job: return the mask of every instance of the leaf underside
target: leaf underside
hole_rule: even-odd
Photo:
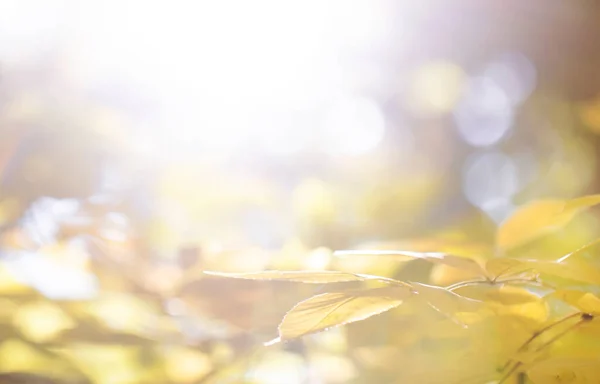
[[[412,294],[410,288],[397,286],[343,292],[336,292],[326,293],[314,296],[297,304],[285,315],[279,327],[280,340],[287,340],[322,331],[329,328],[362,320],[389,310],[398,306]]]

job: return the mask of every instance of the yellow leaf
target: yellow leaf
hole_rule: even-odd
[[[496,308],[496,313],[500,315],[513,315],[521,318],[525,318],[537,323],[540,324],[544,323],[548,318],[549,313],[547,304],[542,299],[537,301],[533,301],[521,304],[510,305],[506,305]]]
[[[578,309],[585,313],[596,315],[600,315],[600,299],[596,296],[589,292],[561,289],[552,293],[547,297],[553,297],[557,298]]]
[[[507,250],[522,245],[539,237],[561,228],[570,222],[576,214],[587,208],[589,208],[600,203],[600,195],[592,195],[570,200],[549,199],[536,201],[528,204],[516,211],[515,213],[502,223],[497,232],[496,244],[499,249]]]
[[[362,320],[389,310],[400,305],[405,299],[411,295],[411,290],[407,287],[387,287],[353,291],[327,293],[314,296],[299,303],[286,314],[279,326],[279,340],[288,340],[324,330],[328,328]]]
[[[500,288],[486,292],[486,298],[500,303],[504,305],[516,305],[537,302],[541,300],[538,296],[522,288],[510,286],[501,286]]]
[[[474,260],[469,258],[451,255],[439,252],[419,252],[396,250],[355,250],[353,251],[337,251],[333,254],[337,256],[351,256],[355,255],[362,256],[385,256],[392,257],[398,261],[407,261],[417,259],[423,259],[436,264],[440,264],[467,271],[479,276],[486,276],[486,271]]]
[[[438,264],[433,266],[430,273],[430,281],[428,281],[434,285],[441,286],[447,286],[464,281],[472,280],[481,276],[472,274],[474,273],[441,264]]]
[[[581,254],[587,252],[591,248],[598,245],[600,243],[600,239],[597,239],[593,241],[566,255],[557,260],[559,262],[563,262],[567,260],[568,259],[572,259]]]
[[[542,275],[547,275],[589,284],[600,284],[600,270],[586,264],[566,261],[565,262],[538,260],[527,260],[503,258],[498,258],[489,260],[486,266],[490,274],[496,277],[511,275],[515,275],[530,271],[535,271]]]
[[[57,306],[48,302],[35,302],[20,306],[13,319],[14,325],[20,329],[21,331],[29,340],[37,342],[45,342],[51,340],[61,332],[75,325],[73,319]]]
[[[414,289],[418,294],[415,298],[421,298],[427,301],[433,308],[446,315],[452,315],[459,312],[467,312],[479,310],[483,303],[480,301],[471,299],[464,297],[440,287],[417,283],[411,283]]]
[[[168,348],[165,358],[165,369],[168,377],[172,379],[175,382],[188,382],[197,381],[211,371],[212,367],[212,362],[208,356],[192,349],[179,347]]]
[[[136,383],[143,382],[139,379],[149,368],[147,365],[142,368],[139,359],[139,349],[135,348],[128,348],[121,345],[111,345],[75,344],[59,352],[66,359],[71,361],[88,377],[95,383]]]
[[[517,267],[522,266],[522,261],[515,259],[509,258],[500,257],[496,258],[489,259],[486,263],[485,267],[489,275],[496,279],[500,277],[511,273],[512,270]]]
[[[0,342],[0,371],[5,372],[12,371],[35,372],[40,372],[47,371],[52,365],[52,360],[35,348],[34,345],[28,344],[17,339],[9,338]]]
[[[319,284],[373,280],[389,280],[384,277],[333,271],[269,271],[245,273],[228,273],[205,271],[204,273],[209,275],[232,278],[251,280],[276,281],[285,281],[306,283]],[[402,284],[401,282],[389,279],[391,283]]]
[[[596,383],[600,382],[600,359],[574,357],[565,357],[563,358],[554,358],[542,361],[536,364],[527,372],[530,379],[536,384],[562,384],[566,383],[573,384],[583,384]]]

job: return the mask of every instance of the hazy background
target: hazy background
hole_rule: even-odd
[[[0,0],[0,301],[0,370],[38,372],[100,383],[216,382],[275,384],[393,382],[396,367],[381,357],[369,363],[370,349],[390,347],[395,342],[388,329],[370,324],[313,335],[307,341],[263,349],[259,344],[273,337],[279,317],[296,301],[312,292],[304,288],[223,281],[202,277],[201,270],[319,269],[331,267],[362,272],[422,276],[423,264],[407,267],[361,260],[346,265],[333,259],[330,250],[451,233],[452,239],[489,243],[495,227],[520,204],[542,197],[572,197],[599,191],[598,154],[600,127],[600,5],[593,1],[478,1],[304,0],[138,1]],[[600,229],[598,217],[589,213],[548,246],[548,256],[587,241]]]

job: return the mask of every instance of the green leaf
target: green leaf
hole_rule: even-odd
[[[436,264],[440,264],[467,271],[479,276],[487,276],[486,272],[478,262],[472,259],[438,252],[419,252],[395,250],[351,250],[349,251],[336,251],[333,255],[340,256],[386,256],[393,257],[398,261],[407,261],[417,259],[423,259]]]
[[[502,250],[507,250],[515,247],[520,246],[537,238],[557,230],[566,225],[580,212],[600,203],[600,195],[590,195],[571,200],[548,199],[535,201],[524,206],[502,223],[498,230],[496,240],[496,246]]]
[[[332,271],[268,271],[245,273],[229,273],[205,271],[205,274],[222,277],[251,280],[268,281],[284,281],[306,283],[317,284],[347,282],[373,280],[377,280],[389,282],[396,284],[404,284],[402,282],[378,276]]]
[[[413,293],[409,287],[403,287],[392,286],[388,287],[351,291],[326,293],[314,296],[297,304],[284,317],[279,327],[279,337],[276,341],[288,340],[325,330],[329,328],[362,320],[389,310],[398,306]]]

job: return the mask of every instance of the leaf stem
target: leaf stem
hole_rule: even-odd
[[[582,318],[576,323],[566,329],[562,332],[558,334],[545,343],[539,347],[533,352],[538,352],[542,350],[556,341],[571,331],[577,328],[590,320],[582,316]]]
[[[497,285],[511,283],[522,283],[529,284],[533,283],[541,285],[548,288],[552,288],[544,284],[536,279],[508,278],[510,279],[498,280],[471,280],[459,282],[446,287],[445,289],[449,291],[453,291],[457,289],[469,286],[480,285],[485,284],[492,285]]]
[[[410,287],[410,284],[408,284],[399,280],[382,276],[378,276],[365,274],[355,274],[358,276],[370,279],[387,283],[397,286],[408,287]]]
[[[449,291],[451,291],[455,290],[459,288],[476,285],[485,284],[494,284],[489,280],[469,280],[467,281],[462,281],[451,285],[446,287],[445,289]]]
[[[581,312],[576,312],[552,323],[533,333],[531,337],[524,342],[517,350],[516,353],[521,352],[527,348],[527,346],[544,333],[557,326],[577,316],[583,315]],[[502,367],[502,372],[514,361],[511,359]]]
[[[504,375],[497,384],[503,384],[516,370],[522,366],[522,364],[523,363],[519,362],[513,366],[513,368]]]
[[[526,342],[521,345],[517,352],[521,352],[533,341],[542,334],[562,323],[577,316],[581,317],[579,321],[570,326],[534,350],[533,352],[539,352],[541,351],[567,334],[585,323],[595,319],[591,315],[579,312],[567,316],[549,325],[534,333]],[[517,362],[502,378],[497,384],[501,384],[507,380],[517,369],[524,364],[521,362]],[[504,371],[515,359],[511,359],[503,366],[502,371]]]

